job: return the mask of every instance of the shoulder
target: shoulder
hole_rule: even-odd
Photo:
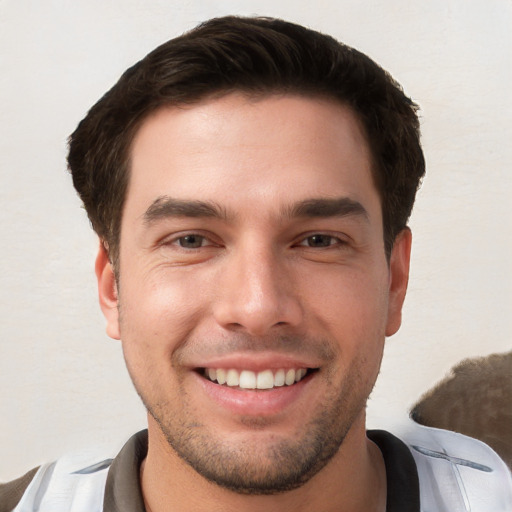
[[[22,477],[18,479],[3,485],[0,489],[0,512],[59,512],[67,510],[67,506],[73,503],[73,510],[93,512],[102,510],[103,499],[107,470],[113,459],[100,458],[95,454],[88,452],[67,455],[54,462],[46,464],[32,470]],[[75,508],[77,500],[81,507]]]
[[[143,500],[139,484],[139,467],[147,452],[147,431],[141,431],[130,438],[119,452],[119,446],[105,445],[95,447],[66,455],[53,462],[34,469],[19,479],[0,486],[0,512],[72,512],[100,512],[104,510],[140,512],[144,510]]]
[[[9,512],[15,508],[36,474],[39,468],[38,466],[17,479],[6,483],[0,483],[0,512]]]
[[[441,510],[483,512],[509,512],[512,508],[512,477],[508,468],[498,455],[487,445],[480,441],[455,432],[422,426],[411,422],[398,436],[407,444],[415,460],[419,476],[422,510]]]

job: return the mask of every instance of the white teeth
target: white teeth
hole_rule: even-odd
[[[240,373],[239,386],[244,389],[255,389],[256,387],[256,375],[254,372],[245,370]]]
[[[295,382],[299,382],[305,375],[306,374],[306,370],[304,369],[300,369],[296,371],[295,378]]]
[[[284,385],[285,383],[285,373],[283,369],[281,369],[277,371],[274,377],[274,386],[279,387]]]
[[[274,387],[274,376],[272,371],[271,370],[267,370],[265,371],[259,372],[257,376],[257,388],[260,389],[270,389]]]
[[[226,382],[227,385],[232,387],[239,386],[239,372],[233,369],[231,369],[227,371]]]
[[[224,369],[206,368],[204,374],[208,379],[221,385],[226,385],[230,387],[239,387],[243,389],[258,389],[263,390],[286,385],[289,386],[303,379],[307,372],[306,368],[288,369],[289,370],[280,369],[274,372],[270,369],[258,372],[247,370],[240,371],[233,369],[228,370]]]
[[[226,372],[224,369],[217,369],[216,374],[217,379],[216,379],[219,384],[225,384],[226,382],[227,377]]]
[[[288,385],[292,385],[295,381],[295,370],[293,369],[291,369],[287,371],[285,377],[285,384]]]

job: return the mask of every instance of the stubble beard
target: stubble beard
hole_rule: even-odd
[[[198,473],[209,481],[233,492],[246,495],[269,495],[281,493],[301,487],[322,469],[338,452],[346,436],[354,422],[364,410],[368,396],[373,386],[373,382],[362,383],[359,365],[354,365],[336,391],[320,398],[314,416],[305,424],[298,425],[296,434],[267,443],[251,442],[230,443],[230,439],[222,439],[206,423],[200,421],[201,416],[197,413],[192,420],[189,415],[178,415],[167,404],[149,401],[134,380],[135,387],[148,411],[158,425],[172,450]],[[265,419],[245,418],[243,427],[261,432],[265,429]],[[187,404],[187,398],[185,393],[182,397]]]

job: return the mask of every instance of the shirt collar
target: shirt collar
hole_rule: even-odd
[[[130,438],[114,460],[109,470],[105,489],[104,506],[104,512],[146,512],[140,484],[140,466],[147,454],[148,444],[148,437],[147,430],[143,430]],[[368,436],[381,450],[385,463],[387,478],[387,512],[420,512],[419,493],[419,481],[415,462],[408,448],[401,440],[389,433],[381,430],[369,430]]]

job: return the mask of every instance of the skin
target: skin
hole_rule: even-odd
[[[172,510],[260,510],[377,511],[385,509],[385,472],[381,454],[365,435],[365,405],[379,371],[385,337],[398,331],[408,278],[411,236],[408,228],[398,235],[389,262],[385,257],[380,199],[372,180],[370,151],[357,118],[347,107],[331,101],[293,96],[269,96],[258,100],[234,93],[191,106],[159,110],[143,123],[131,147],[131,177],[122,218],[118,282],[102,245],[96,263],[101,307],[107,320],[107,334],[122,341],[126,363],[137,390],[148,409],[149,450],[140,475],[147,509],[153,512]],[[285,366],[313,368],[312,375],[288,389],[230,391],[219,398],[219,385],[202,378],[197,368],[215,367],[260,370]]]

